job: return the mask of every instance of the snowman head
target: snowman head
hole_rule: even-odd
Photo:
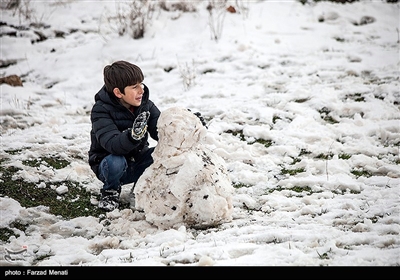
[[[173,107],[163,111],[160,115],[157,125],[159,138],[159,144],[163,144],[169,147],[186,150],[195,147],[204,141],[207,130],[196,115],[192,112],[185,108],[179,107]]]

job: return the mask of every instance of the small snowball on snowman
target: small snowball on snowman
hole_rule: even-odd
[[[143,211],[147,221],[163,229],[172,228],[178,228],[183,225],[195,228],[204,228],[216,226],[222,223],[231,221],[233,210],[232,196],[234,191],[223,159],[206,147],[205,140],[207,129],[196,115],[185,108],[173,107],[162,112],[157,123],[159,140],[152,155],[154,161],[152,165],[147,168],[137,182],[133,191],[135,195],[131,204],[135,209]]]

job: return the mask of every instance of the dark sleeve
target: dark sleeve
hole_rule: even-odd
[[[130,131],[128,130],[121,132],[118,128],[113,119],[109,111],[104,106],[100,105],[95,105],[92,110],[91,114],[92,128],[99,143],[105,150],[112,154],[117,155],[126,155],[139,145],[141,141],[133,141],[130,135]]]
[[[160,115],[160,111],[156,105],[151,101],[149,99],[149,108],[150,116],[148,122],[148,131],[151,137],[152,138],[157,141],[158,141],[158,137],[157,122]]]

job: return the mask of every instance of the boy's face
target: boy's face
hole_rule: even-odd
[[[134,85],[128,86],[124,88],[124,93],[121,93],[118,88],[114,88],[114,93],[120,100],[123,105],[128,108],[131,106],[135,106],[136,107],[141,105],[144,91],[144,87],[143,83],[139,83]]]

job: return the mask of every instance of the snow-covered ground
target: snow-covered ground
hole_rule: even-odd
[[[23,208],[16,199],[0,196],[0,228],[4,228],[16,221],[30,225],[26,230],[0,244],[0,265],[75,266],[186,266],[210,265],[221,266],[400,266],[400,111],[399,4],[382,1],[362,1],[345,4],[326,2],[302,4],[298,1],[227,1],[226,6],[235,6],[236,14],[213,8],[212,18],[207,9],[208,1],[165,1],[169,11],[157,7],[148,20],[143,38],[132,39],[129,23],[123,36],[117,34],[123,24],[117,21],[133,8],[123,1],[60,1],[24,1],[24,9],[1,9],[1,55],[2,65],[12,61],[10,66],[0,68],[0,76],[19,75],[24,79],[23,88],[1,84],[1,159],[8,159],[1,164],[23,168],[13,176],[26,182],[73,180],[79,183],[90,191],[98,194],[101,186],[87,164],[90,124],[89,113],[96,93],[102,85],[102,67],[117,60],[127,60],[141,67],[152,99],[161,110],[178,106],[201,112],[208,122],[207,146],[224,159],[232,182],[235,186],[233,220],[214,228],[198,230],[183,226],[176,229],[159,229],[146,221],[143,212],[122,209],[108,213],[106,219],[90,216],[68,220],[49,214],[45,207]],[[72,163],[58,170],[44,165],[39,168],[25,167],[21,161],[56,154]],[[11,263],[4,258],[8,250],[17,251],[22,249],[24,253]],[[182,2],[193,11],[186,12],[172,8]]]

